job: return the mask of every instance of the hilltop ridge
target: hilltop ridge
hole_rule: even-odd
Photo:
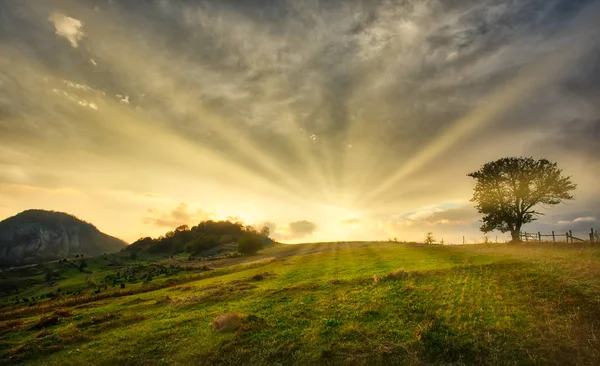
[[[106,234],[100,231],[92,224],[67,213],[35,209],[29,209],[0,222],[0,266],[5,267],[19,265],[30,264],[59,259],[69,255],[80,254],[91,256],[118,251],[126,247],[127,243],[122,240]]]

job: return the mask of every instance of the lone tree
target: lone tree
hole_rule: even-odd
[[[570,177],[561,176],[562,170],[558,168],[556,164],[545,159],[535,160],[531,158],[517,157],[508,157],[484,164],[479,170],[467,175],[477,180],[472,201],[476,203],[477,211],[484,215],[482,220],[483,224],[480,228],[482,232],[486,233],[494,230],[498,230],[504,233],[510,231],[513,243],[520,241],[520,232],[522,225],[536,220],[543,213],[533,210],[536,205],[556,205],[565,200],[572,200],[573,196],[569,193],[576,188]]]
[[[435,239],[432,232],[428,232],[426,235],[424,243],[427,244],[433,244],[435,243]]]

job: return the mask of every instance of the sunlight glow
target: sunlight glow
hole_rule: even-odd
[[[169,224],[194,224],[205,217],[241,219],[247,225],[270,223],[276,236],[290,242],[411,235],[420,238],[422,231],[438,229],[456,236],[462,230],[475,235],[478,218],[469,211],[472,188],[466,174],[490,157],[517,155],[550,155],[577,176],[585,197],[594,197],[594,143],[588,140],[598,119],[593,75],[600,4],[586,4],[556,23],[557,28],[526,23],[522,19],[547,16],[520,3],[503,6],[447,4],[438,0],[402,6],[394,2],[345,2],[325,7],[319,2],[286,1],[268,8],[260,16],[226,2],[205,3],[177,2],[148,5],[148,16],[116,1],[92,7],[83,1],[65,0],[59,6],[48,0],[36,8],[26,2],[6,16],[17,18],[7,28],[28,27],[0,46],[0,211],[4,216],[32,207],[67,211],[105,226],[109,232],[130,241],[146,233],[161,233]],[[576,218],[598,217],[597,213],[573,205],[552,222],[579,224]],[[490,35],[498,28],[507,33],[497,39]],[[558,150],[557,136],[570,148]],[[593,163],[581,164],[581,155]]]

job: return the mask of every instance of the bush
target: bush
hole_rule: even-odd
[[[258,250],[262,249],[264,240],[262,236],[249,232],[247,232],[242,235],[238,241],[238,251],[243,254],[255,254]]]

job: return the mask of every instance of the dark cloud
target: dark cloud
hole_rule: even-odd
[[[532,149],[543,153],[549,150],[559,150],[573,154],[577,154],[579,157],[596,162],[600,154],[600,119],[588,121],[578,119],[567,122],[558,124],[553,126],[552,133],[545,138],[538,141],[532,146]]]

